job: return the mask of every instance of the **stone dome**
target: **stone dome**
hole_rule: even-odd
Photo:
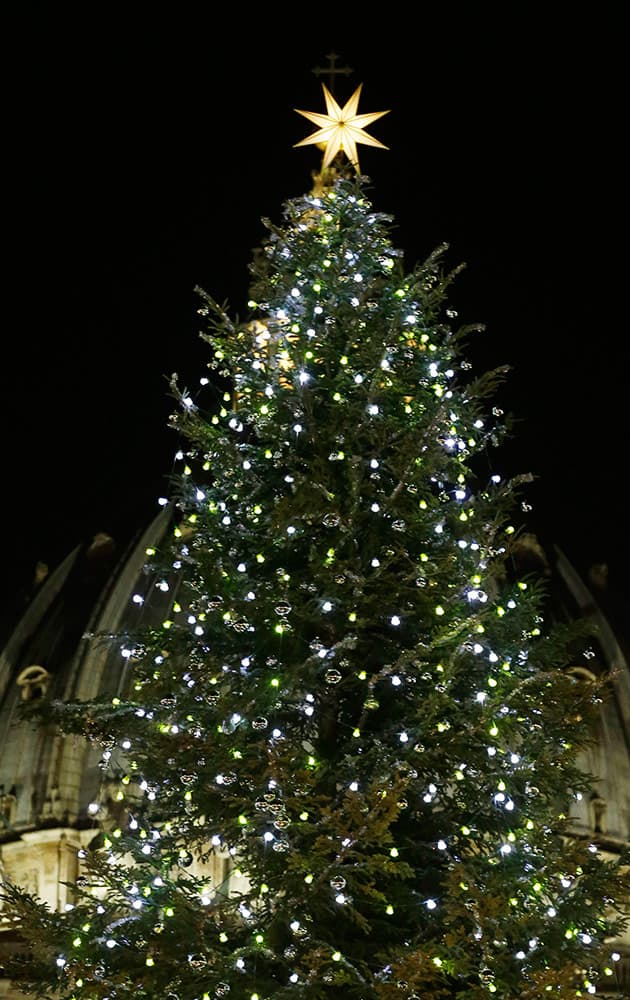
[[[99,833],[99,821],[90,805],[103,797],[103,775],[98,766],[100,754],[85,741],[22,720],[19,706],[29,699],[41,697],[84,700],[106,691],[114,695],[126,685],[126,661],[97,637],[121,631],[132,613],[162,621],[173,597],[145,577],[146,551],[157,545],[169,527],[171,513],[168,506],[121,551],[113,538],[101,534],[73,550],[52,573],[42,578],[0,650],[0,871],[58,909],[71,901],[70,889],[63,885],[77,876],[77,852]],[[606,854],[615,855],[630,839],[630,663],[628,621],[607,588],[605,567],[595,567],[585,581],[560,549],[544,550],[535,537],[524,535],[520,546],[519,571],[531,569],[547,576],[551,616],[559,620],[589,619],[598,629],[587,655],[572,667],[576,680],[604,672],[609,674],[609,694],[600,707],[595,744],[584,756],[583,767],[597,778],[591,794],[576,805],[573,825],[575,836],[589,838]],[[619,956],[609,996],[630,995],[630,932],[617,944]],[[16,948],[16,933],[0,911],[0,998],[18,997],[1,973],[2,958]],[[139,611],[132,599],[137,590],[151,595]]]

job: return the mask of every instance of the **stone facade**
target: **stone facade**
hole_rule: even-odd
[[[64,699],[87,699],[102,691],[119,692],[125,685],[125,660],[114,660],[109,650],[94,637],[101,633],[115,633],[122,627],[145,562],[147,548],[156,544],[167,529],[170,511],[166,510],[121,554],[108,536],[97,536],[86,546],[77,548],[36,590],[0,653],[0,874],[36,893],[54,909],[72,902],[70,891],[63,883],[79,875],[78,851],[98,834],[100,817],[89,809],[90,803],[104,800],[103,776],[95,753],[83,739],[66,737],[19,720],[19,702],[43,695]],[[587,585],[560,550],[544,553],[534,538],[525,543],[525,556],[549,574],[556,616],[565,618],[585,617],[597,623],[598,638],[589,660],[575,665],[575,678],[610,671],[610,697],[601,705],[596,744],[584,758],[584,768],[599,778],[591,796],[577,805],[574,818],[575,835],[593,840],[607,854],[614,855],[630,838],[630,668],[626,638],[620,637],[618,622],[607,614],[601,571]],[[615,945],[619,954],[609,997],[630,996],[630,933]],[[0,1000],[20,1000],[1,972],[2,959],[16,946],[16,931],[0,911]],[[227,857],[215,859],[204,873],[211,883],[238,886],[240,876],[232,870],[232,860]],[[146,614],[159,614],[161,598],[159,590]]]

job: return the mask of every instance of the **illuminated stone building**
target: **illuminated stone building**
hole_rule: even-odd
[[[167,508],[121,552],[112,538],[102,534],[72,551],[60,565],[37,584],[0,649],[0,869],[4,876],[36,893],[54,909],[72,903],[71,889],[65,886],[79,875],[78,851],[97,837],[103,818],[115,816],[115,800],[98,765],[102,753],[85,742],[20,720],[19,707],[24,700],[46,697],[83,700],[105,690],[113,695],[125,688],[127,661],[96,639],[99,633],[116,633],[124,624],[136,589],[153,593],[141,612],[162,621],[174,597],[145,578],[146,549],[158,543],[168,526],[169,512]],[[595,745],[584,761],[585,768],[599,779],[590,796],[575,805],[574,835],[590,839],[604,853],[614,855],[630,838],[630,658],[627,635],[622,637],[607,593],[604,567],[595,568],[586,582],[560,551],[545,554],[534,539],[526,537],[523,552],[525,567],[547,573],[554,616],[565,619],[588,618],[597,623],[598,637],[588,657],[573,668],[576,679],[609,670],[610,697],[601,705]],[[598,987],[598,996],[630,997],[630,933],[615,945],[618,955],[608,993]],[[2,961],[19,944],[15,928],[0,911],[0,999],[19,996],[2,975]],[[215,880],[236,879],[228,858],[216,860]]]

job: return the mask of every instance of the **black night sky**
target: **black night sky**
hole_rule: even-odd
[[[478,372],[504,363],[512,369],[498,402],[518,418],[514,439],[494,456],[497,473],[533,472],[525,521],[546,541],[558,543],[578,568],[607,562],[612,586],[625,593],[630,556],[628,540],[628,401],[626,275],[622,274],[625,122],[623,34],[619,8],[603,2],[586,17],[574,6],[552,8],[523,5],[508,16],[505,6],[441,4],[441,13],[417,11],[415,22],[354,7],[340,18],[334,11],[210,13],[206,5],[103,5],[32,5],[4,35],[11,89],[5,95],[5,272],[9,308],[4,311],[2,386],[4,585],[9,596],[31,575],[38,559],[54,567],[73,547],[99,531],[129,538],[156,514],[179,442],[168,426],[168,377],[173,371],[192,389],[206,372],[195,284],[244,317],[252,253],[264,234],[261,217],[280,222],[283,201],[307,192],[321,156],[314,147],[292,148],[313,129],[293,108],[324,111],[321,85],[312,71],[332,50],[355,71],[335,85],[340,103],[362,82],[361,112],[392,109],[369,129],[390,151],[358,147],[373,207],[395,217],[393,239],[410,267],[445,241],[448,265],[467,264],[451,295],[462,322],[484,322],[487,331],[470,344],[469,358]]]

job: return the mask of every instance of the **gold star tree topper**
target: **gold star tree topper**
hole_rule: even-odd
[[[293,109],[318,126],[318,130],[293,146],[295,147],[313,144],[322,146],[325,150],[322,166],[322,171],[332,162],[339,152],[343,151],[355,169],[359,174],[359,165],[357,149],[357,143],[387,149],[388,147],[364,131],[367,126],[389,112],[385,111],[357,115],[358,104],[363,84],[358,86],[342,109],[324,83],[322,84],[328,114],[321,114]]]

